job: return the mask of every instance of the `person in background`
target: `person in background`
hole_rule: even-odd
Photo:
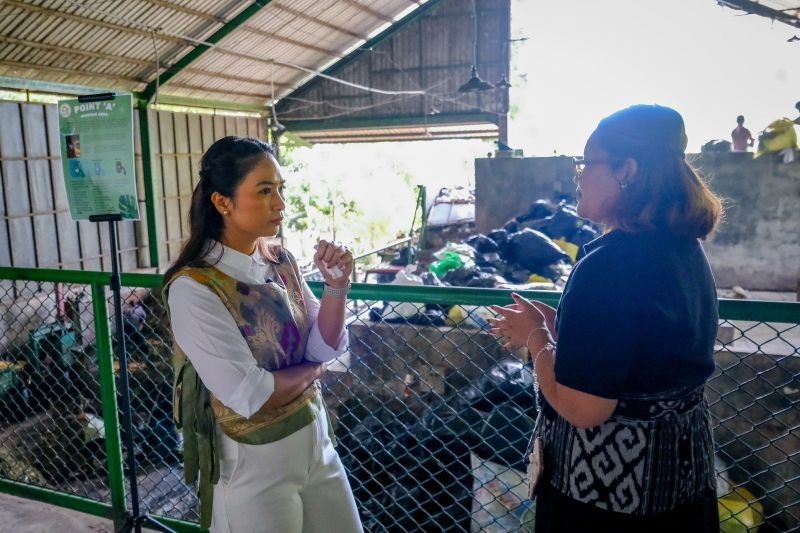
[[[735,152],[746,152],[754,143],[754,139],[749,129],[744,127],[744,115],[740,115],[736,117],[737,127],[731,132],[732,144],[732,150]]]
[[[202,157],[199,181],[193,192],[190,214],[190,235],[178,258],[165,274],[164,292],[171,321],[175,355],[174,418],[184,433],[184,463],[187,483],[199,482],[201,526],[223,533],[347,533],[363,531],[343,465],[333,446],[333,434],[317,380],[324,370],[324,363],[342,354],[348,342],[344,330],[345,300],[353,267],[352,253],[339,243],[320,241],[313,260],[326,279],[322,298],[319,302],[304,281],[292,254],[280,246],[268,246],[263,238],[276,236],[284,216],[284,181],[272,147],[256,138],[225,137],[215,142]]]
[[[492,333],[505,339],[506,348],[526,346],[535,367],[540,408],[531,448],[533,462],[543,465],[537,484],[536,529],[537,533],[591,531],[638,532],[676,531],[709,532],[720,530],[715,491],[714,451],[710,415],[703,388],[714,369],[713,351],[718,322],[716,287],[700,241],[713,231],[722,213],[722,203],[684,159],[687,143],[682,116],[673,109],[655,105],[637,105],[616,112],[601,121],[586,143],[584,157],[575,161],[579,215],[606,226],[608,232],[585,246],[586,255],[576,264],[565,287],[557,310],[514,294],[512,305],[493,308],[499,314],[492,322]]]

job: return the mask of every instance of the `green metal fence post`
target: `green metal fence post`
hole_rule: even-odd
[[[138,106],[142,161],[145,207],[147,222],[147,237],[149,249],[150,267],[159,268],[158,239],[156,213],[156,202],[152,156],[150,142],[150,132],[147,102],[139,101]]]
[[[108,478],[112,509],[112,517],[115,523],[115,529],[123,524],[126,516],[126,497],[123,467],[123,463],[113,362],[113,354],[111,345],[108,310],[103,283],[91,283],[96,339],[96,353],[98,362],[101,391],[102,412],[105,430],[105,439],[107,454]]]

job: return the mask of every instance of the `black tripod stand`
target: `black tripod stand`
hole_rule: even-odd
[[[140,533],[142,525],[167,533],[176,533],[172,529],[162,524],[147,514],[140,512],[137,476],[137,470],[134,449],[132,413],[130,400],[129,379],[121,300],[121,282],[118,255],[117,222],[123,219],[119,213],[107,215],[93,215],[88,218],[92,222],[109,222],[109,230],[112,267],[110,285],[112,291],[120,375],[120,411],[122,415],[122,422],[121,426],[124,445],[127,450],[128,478],[132,509],[132,514],[128,516],[120,532],[125,533],[132,531]]]

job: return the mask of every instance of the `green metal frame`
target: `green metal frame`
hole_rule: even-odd
[[[74,95],[93,94],[103,92],[114,92],[119,89],[104,87],[94,87],[43,81],[39,80],[0,76],[0,88],[24,90],[40,93],[69,96]],[[266,105],[233,103],[219,100],[203,99],[160,94],[159,103],[164,104],[189,107],[214,109],[221,111],[244,111],[264,113],[269,109]],[[148,104],[143,92],[131,92],[137,107]]]
[[[154,81],[150,82],[142,93],[142,97],[150,103],[159,85],[164,85],[212,47],[206,44],[199,44],[193,49],[170,67]],[[213,34],[204,41],[213,45],[219,42],[237,28],[245,23],[262,9],[272,2],[269,0],[255,0],[252,4],[226,23]]]
[[[148,247],[150,267],[159,268],[158,241],[156,203],[153,166],[150,138],[150,124],[147,104],[142,102],[138,107],[140,135],[140,141],[142,156],[143,179],[147,225]]]
[[[104,284],[96,282],[91,284],[94,318],[96,353],[98,362],[101,400],[103,406],[102,413],[104,422],[106,439],[105,439],[108,467],[108,480],[111,497],[111,516],[116,524],[124,523],[126,512],[125,502],[126,497],[120,429],[119,424],[115,377],[113,367],[113,357],[110,335],[108,312]]]
[[[105,297],[105,288],[109,285],[111,276],[109,272],[0,267],[0,279],[17,281],[60,282],[91,285],[101,397],[105,425],[108,463],[108,484],[111,496],[111,503],[100,502],[82,497],[0,478],[0,492],[35,500],[114,520],[118,528],[127,516],[123,461],[107,303]],[[355,300],[379,301],[383,300],[438,304],[454,304],[483,306],[508,304],[512,302],[509,290],[442,287],[362,284],[353,284],[348,298]],[[722,299],[718,305],[721,319],[800,324],[800,303]],[[163,283],[163,276],[156,274],[129,274],[121,275],[123,286],[157,289]],[[159,516],[160,521],[180,532],[193,533],[203,531],[198,524]],[[522,295],[556,306],[562,293],[550,291],[522,291]],[[308,282],[313,292],[320,297],[323,287],[323,282]]]
[[[486,123],[497,124],[497,114],[484,112],[478,113],[456,113],[419,116],[397,117],[399,116],[339,119],[313,119],[305,120],[297,119],[293,120],[281,119],[281,123],[291,131],[301,133],[305,131],[335,130],[339,131],[365,129],[434,126],[447,126],[459,124],[481,124]]]
[[[499,289],[477,289],[473,288],[388,285],[354,283],[348,297],[354,300],[388,300],[421,303],[475,305],[502,305],[511,302],[511,290]],[[719,318],[731,320],[775,322],[800,324],[800,303],[753,300],[719,299]],[[110,272],[6,267],[0,267],[0,279],[24,281],[55,282],[108,285],[110,281]],[[156,289],[162,285],[163,276],[159,274],[121,273],[122,286]],[[562,293],[551,291],[519,291],[523,296],[534,298],[550,305],[557,305]],[[318,296],[322,295],[323,283],[311,281],[309,285],[313,293]]]

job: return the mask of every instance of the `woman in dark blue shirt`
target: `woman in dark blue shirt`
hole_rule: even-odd
[[[557,310],[514,295],[514,305],[495,308],[494,333],[507,339],[507,347],[526,346],[532,357],[539,386],[540,410],[530,459],[543,465],[537,485],[536,532],[613,531],[680,531],[704,532],[719,531],[710,416],[702,388],[714,369],[713,348],[718,319],[716,293],[712,274],[699,241],[714,230],[722,212],[722,204],[685,160],[686,138],[682,116],[670,108],[638,104],[604,118],[587,141],[583,159],[575,160],[579,215],[605,225],[609,232],[586,246],[584,258],[574,267]]]

